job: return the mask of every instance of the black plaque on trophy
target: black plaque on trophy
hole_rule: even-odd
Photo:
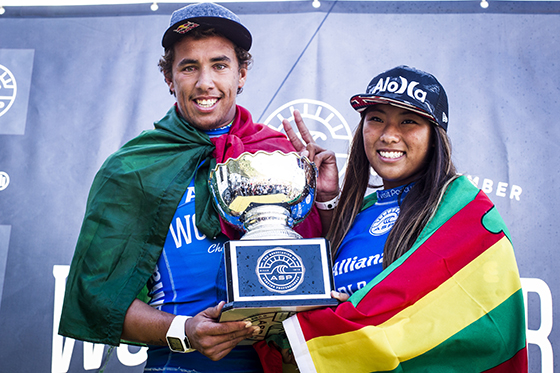
[[[306,158],[294,153],[284,153],[277,151],[272,153],[258,152],[254,154],[244,153],[237,158],[218,165],[211,173],[209,182],[220,214],[229,223],[245,232],[241,240],[226,242],[224,253],[227,302],[222,311],[219,322],[245,320],[261,327],[261,333],[243,342],[250,344],[283,331],[282,321],[297,312],[325,306],[335,306],[339,303],[329,295],[334,288],[331,267],[330,247],[324,238],[303,239],[292,227],[303,220],[310,212],[315,199],[317,168]]]
[[[261,333],[253,338],[253,341],[261,340],[268,336],[282,331],[281,322],[295,313],[319,307],[334,306],[339,303],[329,295],[333,289],[333,283],[328,242],[322,238],[315,239],[257,240],[231,241],[225,244],[225,252],[227,301],[222,311],[220,321],[248,320],[261,327]]]

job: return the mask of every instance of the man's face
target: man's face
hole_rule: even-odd
[[[172,80],[167,82],[171,91],[175,94],[181,116],[191,125],[202,130],[209,130],[225,126],[233,120],[236,112],[236,102],[237,90],[245,84],[247,69],[244,67],[240,69],[237,60],[233,42],[221,36],[212,36],[197,40],[187,36],[179,41],[173,46],[175,53],[172,70]]]

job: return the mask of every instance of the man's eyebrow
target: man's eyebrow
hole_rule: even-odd
[[[178,62],[177,66],[180,67],[185,65],[198,64],[199,62],[198,60],[194,59],[185,58]],[[213,63],[216,62],[229,62],[233,61],[226,55],[222,55],[220,56],[214,57],[209,60]]]
[[[224,61],[227,62],[231,62],[231,60],[228,56],[224,55],[220,56],[218,56],[211,59],[211,62],[220,62]]]
[[[185,58],[178,62],[177,66],[180,67],[185,65],[194,64],[198,63],[198,61],[193,59],[189,59]]]

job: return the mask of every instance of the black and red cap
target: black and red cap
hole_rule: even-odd
[[[380,74],[373,78],[366,89],[366,93],[354,95],[350,100],[352,107],[356,110],[361,113],[370,106],[378,104],[388,104],[410,110],[429,119],[436,125],[440,126],[447,131],[448,121],[448,102],[446,93],[443,87],[433,75],[407,66],[402,65],[389,70]]]

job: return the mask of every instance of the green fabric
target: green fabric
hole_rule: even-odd
[[[364,198],[361,210],[362,211],[370,207],[376,203],[377,201],[377,194],[378,193],[374,192],[368,195]]]
[[[172,217],[183,193],[196,173],[195,185],[197,225],[200,230],[209,237],[216,237],[220,231],[219,218],[214,209],[207,185],[209,171],[216,165],[211,153],[215,148],[207,135],[196,130],[178,116],[173,106],[163,119],[155,124],[155,129],[144,132],[108,158],[96,176],[90,191],[84,220],[68,278],[59,331],[62,335],[91,342],[118,345],[126,311],[134,299],[139,295],[152,273],[161,252]],[[196,171],[200,162],[204,164]]]

